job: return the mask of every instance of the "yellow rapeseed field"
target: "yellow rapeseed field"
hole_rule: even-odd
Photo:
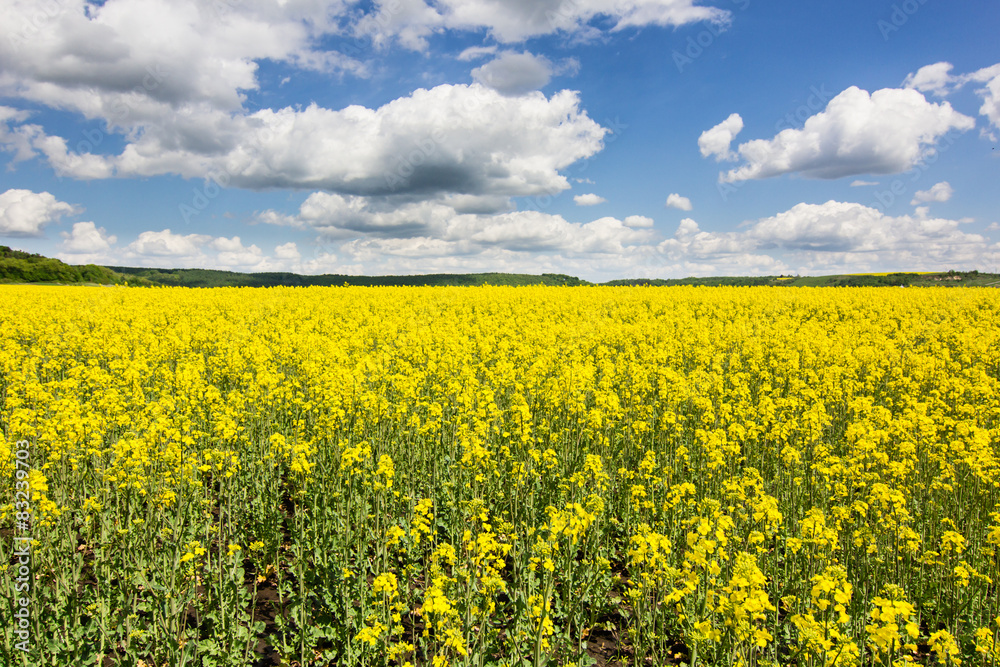
[[[232,666],[253,664],[445,667],[505,665],[808,665],[997,664],[1000,509],[1000,291],[975,289],[609,288],[298,288],[209,290],[0,286],[0,470],[5,481],[0,499],[0,665]],[[15,538],[30,536],[30,586],[22,592]],[[15,611],[30,611],[31,651],[19,649]],[[30,494],[30,526],[23,519],[17,488]]]

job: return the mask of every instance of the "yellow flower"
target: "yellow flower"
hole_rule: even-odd
[[[373,584],[373,592],[377,594],[382,594],[392,601],[398,594],[398,585],[396,575],[392,573],[384,573],[375,578]]]

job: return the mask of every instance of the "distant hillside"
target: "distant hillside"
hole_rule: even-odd
[[[474,286],[487,284],[494,285],[579,285],[588,283],[575,277],[561,274],[545,274],[537,275],[498,273],[464,274],[439,274],[392,276],[362,276],[331,274],[317,275],[303,275],[291,273],[246,273],[201,269],[156,269],[112,266],[107,268],[128,277],[130,281],[134,278],[140,278],[159,285],[195,287],[245,286],[260,287],[283,286],[385,286]]]
[[[782,285],[787,284],[772,276],[764,277],[707,277],[699,278],[693,277],[678,279],[623,279],[613,280],[603,284],[609,286],[673,286],[686,285],[709,286],[745,286]]]
[[[975,270],[970,272],[912,273],[850,274],[821,276],[774,276],[752,277],[716,277],[673,279],[630,279],[609,281],[606,285],[630,285],[669,286],[673,285],[734,286],[843,287],[878,286],[950,286],[954,287],[969,286],[1000,286],[1000,274],[981,273]]]
[[[155,269],[111,266],[107,268],[133,279],[144,279],[154,284],[195,287],[246,286],[262,287],[273,286],[399,286],[452,285],[456,286],[499,285],[586,285],[591,283],[572,276],[561,274],[546,274],[536,275],[503,273],[364,276],[329,274],[311,276],[291,273],[245,273],[200,269]],[[610,286],[649,285],[654,286],[689,285],[716,286],[928,286],[981,286],[1000,283],[1000,275],[971,272],[950,272],[944,273],[911,273],[859,274],[820,276],[693,277],[680,279],[629,279],[615,280],[602,284]]]
[[[67,264],[59,260],[0,246],[0,284],[21,283],[82,284],[119,284],[125,281],[124,277],[105,267],[90,264],[80,266]]]

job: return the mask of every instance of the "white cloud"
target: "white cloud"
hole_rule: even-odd
[[[911,88],[925,93],[929,93],[942,98],[953,91],[956,81],[949,73],[953,68],[952,64],[945,62],[941,62],[922,67],[915,73],[909,74],[902,85],[906,88]]]
[[[326,193],[313,193],[293,216],[265,211],[257,219],[318,232],[324,241],[312,260],[300,264],[306,269],[331,272],[333,266],[351,266],[366,274],[410,272],[493,270],[553,271],[593,277],[713,275],[748,275],[799,272],[839,273],[848,270],[929,270],[959,266],[979,260],[990,248],[982,235],[962,231],[964,221],[932,218],[923,210],[911,216],[888,216],[874,208],[855,203],[831,201],[821,204],[799,204],[784,212],[757,220],[734,231],[705,231],[692,218],[684,218],[672,238],[660,238],[650,218],[634,214],[622,220],[606,217],[582,223],[538,211],[513,211],[497,215],[461,213],[440,202],[418,202],[400,206]]]
[[[732,141],[744,128],[742,117],[737,113],[733,113],[725,120],[710,129],[703,132],[698,139],[699,148],[703,157],[715,156],[716,161],[735,159],[735,155],[730,149]]]
[[[464,49],[456,58],[460,61],[470,61],[479,59],[489,55],[494,55],[497,51],[497,45],[490,45],[488,46],[475,46]]]
[[[235,236],[231,238],[223,237],[217,237],[211,240],[208,245],[214,250],[222,252],[237,252],[243,249],[243,245],[239,236]]]
[[[673,208],[684,211],[691,211],[693,207],[689,198],[680,195],[676,193],[671,193],[667,198],[665,205],[666,207]]]
[[[918,204],[930,202],[945,202],[949,200],[953,193],[953,188],[946,180],[933,185],[930,189],[916,192],[914,197],[910,204],[914,206]]]
[[[679,277],[694,275],[754,275],[784,273],[788,268],[783,260],[764,253],[755,252],[754,244],[744,242],[738,233],[728,232],[709,232],[701,230],[697,222],[690,218],[684,218],[679,224],[674,236],[663,241],[656,246],[656,254],[671,270],[674,276]]]
[[[204,258],[203,248],[213,240],[211,236],[198,234],[182,235],[172,233],[169,228],[158,232],[154,231],[146,231],[139,234],[138,238],[126,247],[126,258],[153,259],[167,258],[178,260]]]
[[[29,116],[28,112],[5,106],[0,106],[0,123],[6,124],[12,121],[22,122],[28,118]]]
[[[547,58],[529,53],[504,52],[494,60],[473,70],[471,74],[474,80],[505,95],[520,95],[543,87],[548,84],[553,73],[553,65]]]
[[[387,236],[416,236],[426,233],[431,228],[442,228],[451,220],[459,215],[454,208],[443,203],[427,201],[398,205],[392,202],[378,201],[358,196],[321,192],[314,192],[301,205],[297,215],[286,215],[270,210],[258,214],[257,219],[261,222],[316,230],[324,236],[342,238],[364,234],[371,234]]]
[[[858,179],[851,182],[850,187],[859,187],[874,186],[879,185],[879,181],[870,181],[862,180]]]
[[[15,153],[12,162],[18,162],[30,159],[36,154],[31,145],[34,138],[43,129],[37,125],[26,125],[22,124],[15,126],[15,123],[22,123],[30,116],[28,112],[5,106],[0,106],[0,150]]]
[[[913,216],[886,216],[876,209],[853,203],[830,201],[818,205],[801,203],[782,213],[758,220],[741,232],[710,232],[701,230],[693,219],[682,220],[674,236],[659,244],[660,251],[671,260],[692,262],[704,267],[733,266],[733,258],[738,258],[737,265],[768,266],[797,266],[805,273],[840,272],[847,270],[931,270],[967,265],[1000,248],[1000,243],[988,248],[986,237],[961,231],[961,221]]]
[[[89,153],[77,153],[68,151],[66,139],[55,136],[49,136],[39,133],[32,141],[31,146],[44,154],[50,165],[59,176],[68,176],[81,180],[108,179],[114,174],[113,164],[104,157]]]
[[[978,112],[987,118],[994,129],[1000,129],[1000,63],[980,70],[969,75],[970,80],[983,83],[984,86],[976,91],[979,96],[983,98],[983,103]],[[987,131],[986,135],[995,140],[995,133]]]
[[[646,216],[605,217],[587,222],[569,222],[561,216],[537,211],[511,211],[497,215],[460,213],[441,203],[415,202],[403,207],[387,205],[376,211],[371,200],[315,192],[293,216],[271,212],[273,221],[320,234],[306,254],[292,241],[275,247],[271,256],[239,238],[173,234],[170,230],[144,232],[126,248],[106,250],[99,264],[171,267],[195,266],[243,271],[292,271],[303,273],[385,274],[490,271],[569,273],[596,280],[625,277],[679,277],[689,275],[752,275],[786,273],[836,273],[875,270],[934,270],[976,265],[996,255],[1000,248],[981,235],[962,231],[963,221],[931,218],[925,209],[909,216],[889,216],[861,204],[832,201],[821,204],[799,204],[784,212],[749,223],[733,231],[707,231],[691,218],[683,219],[672,236],[664,239],[654,230],[654,221]],[[84,254],[69,256],[69,260],[83,261]]]
[[[820,205],[799,204],[784,213],[758,221],[748,232],[749,236],[765,244],[775,243],[785,248],[803,250],[823,250],[835,252],[888,252],[919,255],[924,250],[931,255],[961,254],[986,241],[981,235],[961,232],[959,221],[943,219],[921,219],[908,216],[889,217],[875,209],[854,203],[830,201]]]
[[[217,237],[207,245],[218,252],[215,257],[215,263],[220,266],[239,270],[258,266],[264,258],[262,250],[256,245],[245,246],[238,235],[231,238]]]
[[[354,105],[336,112],[313,104],[303,109],[263,110],[247,115],[213,112],[172,120],[168,126],[147,128],[117,156],[67,153],[64,139],[42,136],[34,140],[60,174],[80,178],[174,174],[190,178],[214,177],[223,183],[248,188],[323,188],[338,192],[363,195],[414,194],[431,197],[446,193],[507,196],[552,194],[570,186],[559,170],[602,149],[605,130],[580,110],[578,93],[564,90],[548,98],[538,92],[511,98],[478,84],[421,89],[374,110]]]
[[[953,64],[946,62],[941,62],[925,66],[906,78],[904,86],[925,92],[930,92],[941,97],[951,94],[971,82],[985,84],[976,90],[976,94],[983,98],[983,103],[979,110],[980,115],[986,117],[994,131],[985,131],[984,135],[995,140],[995,131],[1000,128],[1000,63],[963,75],[952,75]]]
[[[51,106],[74,109],[91,118],[99,117],[127,121],[143,115],[157,103],[176,106],[205,103],[232,111],[241,107],[244,91],[257,88],[257,60],[268,59],[287,63],[300,68],[334,72],[364,73],[361,63],[330,50],[313,48],[317,38],[338,29],[336,23],[347,8],[346,3],[311,0],[283,3],[261,2],[199,2],[195,0],[110,0],[100,4],[79,0],[60,0],[44,7],[30,0],[9,0],[4,3],[4,20],[0,29],[0,58],[5,64],[4,91],[17,91],[18,95]]]
[[[615,254],[621,253],[626,245],[634,245],[648,239],[648,232],[632,229],[616,218],[606,217],[586,223],[569,223],[560,216],[533,211],[520,211],[498,215],[488,219],[468,220],[451,234],[475,243],[490,246],[495,245],[506,249],[536,252],[540,250],[560,251],[572,254],[606,253]]]
[[[829,201],[821,205],[799,204],[787,211],[758,221],[745,233],[747,239],[762,245],[776,245],[784,249],[837,252],[883,249],[891,248],[896,236],[904,227],[895,223],[900,222],[884,216],[876,209],[853,203]]]
[[[974,120],[957,112],[946,102],[936,104],[928,102],[919,91],[911,89],[883,89],[871,93],[851,86],[830,101],[825,110],[809,118],[801,129],[786,129],[770,140],[754,140],[739,145],[739,155],[746,164],[719,176],[723,182],[767,178],[795,172],[810,178],[833,179],[852,175],[898,173],[910,169],[933,152],[935,143],[949,132],[962,132],[974,127]]]
[[[660,244],[660,249],[674,259],[682,259],[687,256],[703,259],[721,255],[742,254],[753,246],[739,234],[734,232],[719,233],[702,231],[696,221],[690,218],[684,218],[679,224],[674,236]]]
[[[97,254],[107,252],[117,241],[117,236],[109,235],[104,227],[98,228],[94,222],[75,222],[71,232],[60,232],[63,239],[62,248],[63,252],[73,254]]]
[[[609,216],[585,223],[568,222],[561,216],[534,211],[511,211],[498,214],[460,213],[453,206],[440,202],[417,202],[401,206],[386,202],[381,203],[363,198],[319,192],[313,194],[301,205],[298,214],[289,216],[272,211],[261,212],[256,218],[260,222],[315,230],[327,239],[343,241],[346,248],[380,248],[389,253],[426,251],[454,253],[458,256],[476,255],[497,247],[513,252],[537,253],[546,251],[572,254],[617,253],[627,247],[647,243],[651,238],[652,220],[641,216],[629,216],[623,221]]]
[[[648,217],[639,215],[634,215],[628,216],[623,220],[625,225],[632,228],[652,228],[654,224],[654,220]]]
[[[298,261],[301,257],[300,251],[299,251],[295,242],[289,242],[275,247],[274,254],[276,258],[283,260]]]
[[[574,202],[579,206],[590,206],[604,203],[608,200],[600,196],[593,193],[585,193],[573,197]]]
[[[405,47],[415,51],[426,51],[428,47],[428,37],[448,27],[444,16],[434,7],[421,0],[376,0],[372,11],[362,16],[354,26],[353,30],[358,35],[370,37],[375,45],[381,48],[387,47],[394,37]]]
[[[0,194],[0,237],[40,237],[44,235],[43,228],[50,223],[58,221],[62,216],[80,213],[81,210],[68,203],[57,200],[53,195],[47,192],[36,193],[25,189],[10,189]]]
[[[402,26],[424,38],[432,32],[445,28],[473,31],[485,29],[498,41],[504,43],[520,42],[528,38],[560,32],[572,34],[592,35],[600,30],[589,23],[595,18],[606,17],[613,21],[612,31],[654,25],[674,27],[704,21],[726,24],[732,15],[726,10],[698,5],[694,0],[439,0],[431,6],[417,0],[408,0],[405,4],[420,8],[407,11],[412,18],[405,23],[383,20],[382,35],[402,34]],[[411,39],[414,46],[419,48],[423,44]],[[389,4],[380,2],[383,7]]]
[[[130,243],[122,247],[115,247],[118,238],[91,222],[75,224],[72,233],[61,233],[65,241],[56,257],[71,264],[92,263],[115,266],[139,266],[163,268],[204,268],[242,272],[285,271],[316,273],[331,267],[315,262],[304,262],[294,241],[275,247],[273,256],[267,256],[257,244],[245,244],[240,237],[217,237],[201,234],[175,234],[169,229],[142,232]]]
[[[506,213],[486,219],[462,219],[449,228],[448,237],[419,236],[400,238],[369,237],[349,240],[321,255],[324,267],[337,266],[336,272],[344,272],[341,267],[350,267],[367,274],[491,271],[499,270],[524,273],[571,272],[577,275],[614,277],[637,270],[636,258],[653,257],[652,235],[649,230],[633,229],[615,218],[603,218],[587,223],[570,223],[560,217],[535,211]]]

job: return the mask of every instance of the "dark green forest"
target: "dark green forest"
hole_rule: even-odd
[[[56,259],[12,249],[6,246],[0,246],[0,284],[21,283],[93,284],[120,284],[125,282],[125,278],[107,267],[92,264],[82,265],[70,265]]]

